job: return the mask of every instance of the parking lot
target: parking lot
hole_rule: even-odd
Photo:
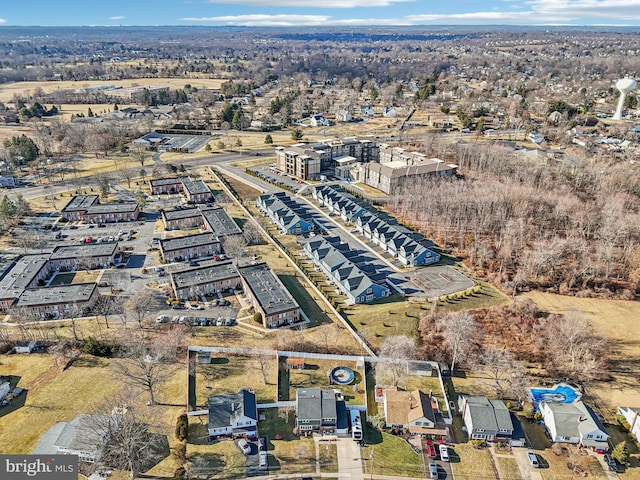
[[[280,187],[286,188],[295,192],[301,189],[305,184],[304,182],[286,174],[280,172],[274,168],[274,164],[262,165],[248,168],[248,170],[255,172],[256,176],[262,180]]]
[[[159,151],[181,151],[187,153],[197,152],[198,151],[206,146],[212,138],[210,135],[186,135],[172,134],[170,135],[165,135],[166,141],[159,147]]]
[[[422,293],[416,292],[411,294],[428,298],[445,295],[465,290],[474,286],[474,282],[462,274],[451,267],[447,266],[430,266],[420,268],[403,276],[406,280],[410,280],[414,285],[420,289]]]

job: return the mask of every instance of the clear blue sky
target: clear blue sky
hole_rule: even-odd
[[[76,26],[81,25],[233,25],[254,26],[357,25],[510,25],[640,25],[640,0],[107,0],[0,0],[0,25]]]

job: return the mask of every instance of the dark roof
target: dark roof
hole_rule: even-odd
[[[289,310],[300,307],[290,293],[266,263],[237,268],[239,272],[251,291],[253,296],[268,316],[269,315]]]
[[[93,205],[87,209],[87,214],[115,213],[123,213],[132,212],[138,209],[138,204],[134,202],[127,203],[101,204]]]
[[[92,295],[97,287],[97,283],[83,283],[77,284],[61,285],[43,288],[35,288],[25,289],[19,298],[18,306],[22,307],[51,304],[57,304],[67,302],[71,303],[87,301]]]
[[[208,245],[219,243],[218,237],[214,233],[208,232],[204,233],[180,237],[160,240],[160,249],[164,252],[179,250],[186,248]]]
[[[205,208],[201,209],[205,222],[214,233],[219,236],[223,236],[240,234],[243,232],[230,215],[221,207],[215,207],[213,208]]]
[[[74,211],[84,211],[94,204],[98,202],[98,195],[81,195],[77,196],[74,196],[65,206],[62,210],[63,212]]]
[[[230,261],[211,265],[187,268],[183,270],[177,271],[170,274],[173,281],[177,288],[181,288],[208,283],[212,282],[236,277],[239,282],[240,276],[237,270]]]
[[[17,298],[45,266],[48,262],[50,253],[38,255],[26,255],[17,260],[12,266],[7,269],[0,280],[0,298]]]
[[[193,181],[189,179],[183,179],[182,183],[187,191],[191,194],[211,193],[211,191],[207,184],[204,181],[200,180]]]
[[[213,395],[208,398],[209,418],[208,428],[218,428],[230,426],[236,419],[244,416],[257,421],[257,401],[255,393],[247,389],[243,389],[236,393]]]
[[[197,208],[193,207],[194,208],[183,208],[165,211],[162,212],[163,217],[167,220],[174,220],[195,217],[202,215],[201,211]]]
[[[319,388],[296,389],[297,413],[298,420],[320,421],[324,418],[337,418],[336,393],[331,390],[322,390]]]
[[[97,243],[93,244],[88,244],[65,246],[57,247],[51,255],[50,260],[56,260],[83,257],[110,256],[114,255],[118,247],[118,243]]]
[[[177,184],[182,184],[184,179],[186,178],[183,177],[180,177],[176,178],[166,178],[154,179],[150,180],[150,185],[153,186],[174,185]]]

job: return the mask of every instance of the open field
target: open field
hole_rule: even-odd
[[[234,356],[213,356],[211,364],[205,365],[197,364],[196,387],[196,400],[198,406],[206,408],[207,400],[210,395],[236,392],[243,387],[249,387],[256,392],[259,403],[276,401],[277,369],[277,362],[275,358],[270,359],[267,369],[267,385],[264,384],[259,364],[254,360],[246,357]]]
[[[553,313],[563,313],[573,309],[581,311],[589,318],[595,329],[610,340],[612,344],[610,351],[612,360],[611,365],[611,371],[614,378],[613,382],[595,382],[590,384],[587,393],[596,398],[600,408],[612,416],[617,406],[626,405],[638,405],[640,401],[640,388],[637,381],[637,366],[640,359],[640,331],[637,327],[637,321],[640,316],[640,302],[572,297],[539,292],[530,292],[523,295],[534,300],[541,310]]]
[[[353,369],[356,375],[354,383],[358,384],[363,388],[361,373],[356,370],[355,362],[346,362],[338,363],[334,361],[311,359],[307,359],[304,369],[300,370],[296,369],[289,370],[289,399],[296,399],[296,389],[303,388],[317,387],[327,389],[338,389],[342,391],[347,404],[364,405],[364,392],[361,387],[358,392],[354,392],[353,385],[346,385],[330,384],[328,380],[328,372],[336,366],[343,365]]]
[[[451,461],[451,465],[455,478],[462,480],[466,480],[480,478],[488,480],[496,478],[490,459],[490,452],[486,449],[476,449],[469,443],[458,444],[454,447],[449,446],[449,453]]]
[[[40,88],[46,93],[50,93],[59,90],[75,89],[82,87],[100,85],[116,85],[124,88],[135,86],[168,86],[173,89],[181,89],[187,84],[197,88],[209,88],[218,89],[225,80],[221,79],[193,78],[143,78],[139,79],[114,80],[104,81],[54,81],[32,82],[18,82],[0,85],[0,102],[10,102],[15,94],[29,96],[35,89]]]
[[[364,461],[364,474],[371,474],[371,463],[373,462],[373,474],[380,475],[392,475],[407,476],[423,478],[425,474],[421,455],[415,453],[409,445],[404,439],[391,435],[385,433],[381,433],[381,442],[375,444],[367,440],[368,446],[363,449],[362,458],[369,459],[373,457],[373,461],[368,460]]]

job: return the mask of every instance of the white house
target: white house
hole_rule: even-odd
[[[30,353],[34,350],[36,349],[37,345],[35,341],[17,341],[14,348],[16,353]]]
[[[117,420],[114,416],[103,414],[96,414],[92,415],[80,414],[66,424],[56,440],[54,442],[54,446],[57,450],[57,454],[73,455],[77,455],[80,461],[88,463],[93,463],[100,460],[105,446],[109,438],[109,433],[117,424]]]
[[[580,400],[569,403],[564,403],[541,401],[539,405],[545,424],[553,442],[558,442],[576,444],[591,448],[597,451],[606,451],[608,447],[608,441],[609,435],[595,413]]]
[[[241,436],[246,434],[253,435],[256,433],[258,416],[257,413],[257,401],[255,393],[246,389],[241,389],[238,393],[215,395],[210,396],[208,401],[209,413],[208,431],[210,437],[215,437],[225,435]]]
[[[310,117],[310,125],[314,127],[323,126],[329,126],[329,121],[322,115],[314,115]]]
[[[617,414],[622,415],[625,419],[629,425],[629,429],[632,434],[638,439],[640,439],[640,420],[639,416],[640,412],[640,407],[618,407]]]
[[[351,122],[352,120],[352,116],[349,110],[341,110],[336,112],[335,116],[335,120],[339,122]]]
[[[0,399],[4,398],[9,392],[11,390],[11,386],[9,382],[3,382],[5,383],[0,383]]]

